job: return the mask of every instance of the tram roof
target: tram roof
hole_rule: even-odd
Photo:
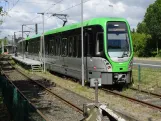
[[[122,18],[104,17],[106,18],[95,18],[88,20],[84,21],[83,24],[84,28],[85,26],[96,25],[104,25],[105,22],[110,21],[123,21],[127,22],[126,19]],[[63,27],[58,28],[49,30],[44,33],[45,36],[50,35],[52,34],[61,32],[70,30],[74,29],[79,28],[81,27],[81,23],[74,23],[76,24],[67,25]],[[33,39],[39,37],[43,36],[41,35],[43,34],[38,34],[36,35],[35,35],[31,37],[28,37],[24,40],[28,40]]]

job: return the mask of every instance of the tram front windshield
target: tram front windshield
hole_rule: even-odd
[[[110,57],[129,57],[130,55],[130,45],[128,33],[127,27],[125,22],[108,22],[107,25],[107,47],[108,53]]]

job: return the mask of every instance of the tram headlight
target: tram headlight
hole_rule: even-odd
[[[108,72],[112,72],[112,67],[109,63],[109,65],[107,65],[107,70]]]
[[[128,67],[128,70],[131,71],[133,66],[133,61],[132,59]]]
[[[102,60],[104,63],[108,72],[112,72],[112,67],[110,63],[105,59],[102,59]]]

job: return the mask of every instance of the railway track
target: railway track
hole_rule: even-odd
[[[75,109],[79,112],[81,113],[81,109],[82,110],[79,106],[78,108],[72,107]],[[35,81],[38,82],[40,87],[45,85],[44,84],[44,83],[39,82],[41,81]],[[22,75],[26,76],[26,74],[25,73],[20,71],[21,74],[22,72]],[[49,91],[46,90],[46,92],[51,93],[49,92],[47,92],[50,91],[51,91],[48,87],[48,90]],[[31,81],[33,80],[29,77],[31,80],[29,81]],[[80,108],[80,112],[79,110]],[[34,80],[33,81],[34,83]],[[45,86],[45,88],[46,88],[46,87]],[[149,95],[149,92],[148,93]],[[138,103],[139,103],[139,102],[138,101]],[[123,113],[123,115],[124,115],[124,114]],[[126,117],[126,114],[125,115]],[[127,117],[128,119],[128,116]],[[134,118],[134,120],[135,120],[135,119]]]
[[[82,114],[83,114],[83,110],[74,104],[70,102],[62,97],[53,92],[49,89],[47,88],[42,84],[37,81],[36,81],[32,79],[21,71],[17,69],[16,68],[17,71],[21,73],[21,74],[25,76],[31,81],[32,81],[44,89],[51,94],[55,96],[71,107],[74,108],[74,109]]]
[[[83,110],[79,107],[72,103],[60,96],[50,90],[47,85],[48,85],[52,86],[49,84],[39,83],[44,81],[42,81],[36,80],[36,81],[32,79],[25,74],[19,70],[15,68],[11,67],[9,71],[5,69],[5,72],[3,72],[7,79],[10,80],[11,80],[9,76],[8,76],[10,72],[16,71],[22,75],[27,79],[22,81],[21,80],[21,84],[20,81],[11,81],[11,83],[17,87],[17,88],[21,93],[25,98],[26,96],[26,100],[32,104],[42,116],[47,121],[51,119],[47,112],[49,112],[48,109],[53,112],[56,107],[57,109],[55,110],[63,110],[61,109],[65,107],[64,112],[67,112],[69,112],[68,111],[66,111],[66,107],[70,108],[69,114],[71,111],[72,110],[74,110],[73,115],[71,112],[71,118],[72,116],[73,120],[78,120],[74,117],[74,113],[76,116],[77,114],[80,116],[77,116],[82,118]],[[60,104],[60,102],[67,106],[62,107],[63,104]],[[50,108],[54,106],[53,110],[50,109]],[[46,113],[47,115],[43,115]],[[7,68],[9,68],[8,66]],[[70,120],[69,118],[68,120]],[[53,100],[55,101],[52,101]],[[54,104],[55,103],[57,104]]]
[[[161,111],[161,104],[159,105],[154,104],[144,100],[145,99],[140,100],[142,99],[138,99],[134,98],[131,96],[126,95],[116,91],[112,91],[107,89],[101,89],[104,91],[110,94],[119,96],[123,98],[127,99],[140,104],[153,108],[158,110]],[[153,93],[150,93],[146,91],[142,90],[139,91],[145,94],[147,94],[153,96],[153,97],[158,99],[160,102],[161,100],[160,101],[161,95]],[[130,88],[133,89],[131,90],[138,91],[138,90],[134,88]],[[148,100],[153,100],[151,99],[150,99]]]
[[[148,94],[155,96],[159,98],[161,98],[161,95],[159,94],[148,91],[135,88],[132,87],[130,88],[129,89],[143,93]]]

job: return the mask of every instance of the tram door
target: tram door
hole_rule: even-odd
[[[86,80],[88,80],[88,76],[90,68],[93,67],[93,64],[91,60],[92,60],[92,53],[91,55],[92,47],[92,31],[90,31],[91,27],[90,29],[85,31],[84,36],[84,49],[85,63],[84,61],[85,65],[85,74]]]

